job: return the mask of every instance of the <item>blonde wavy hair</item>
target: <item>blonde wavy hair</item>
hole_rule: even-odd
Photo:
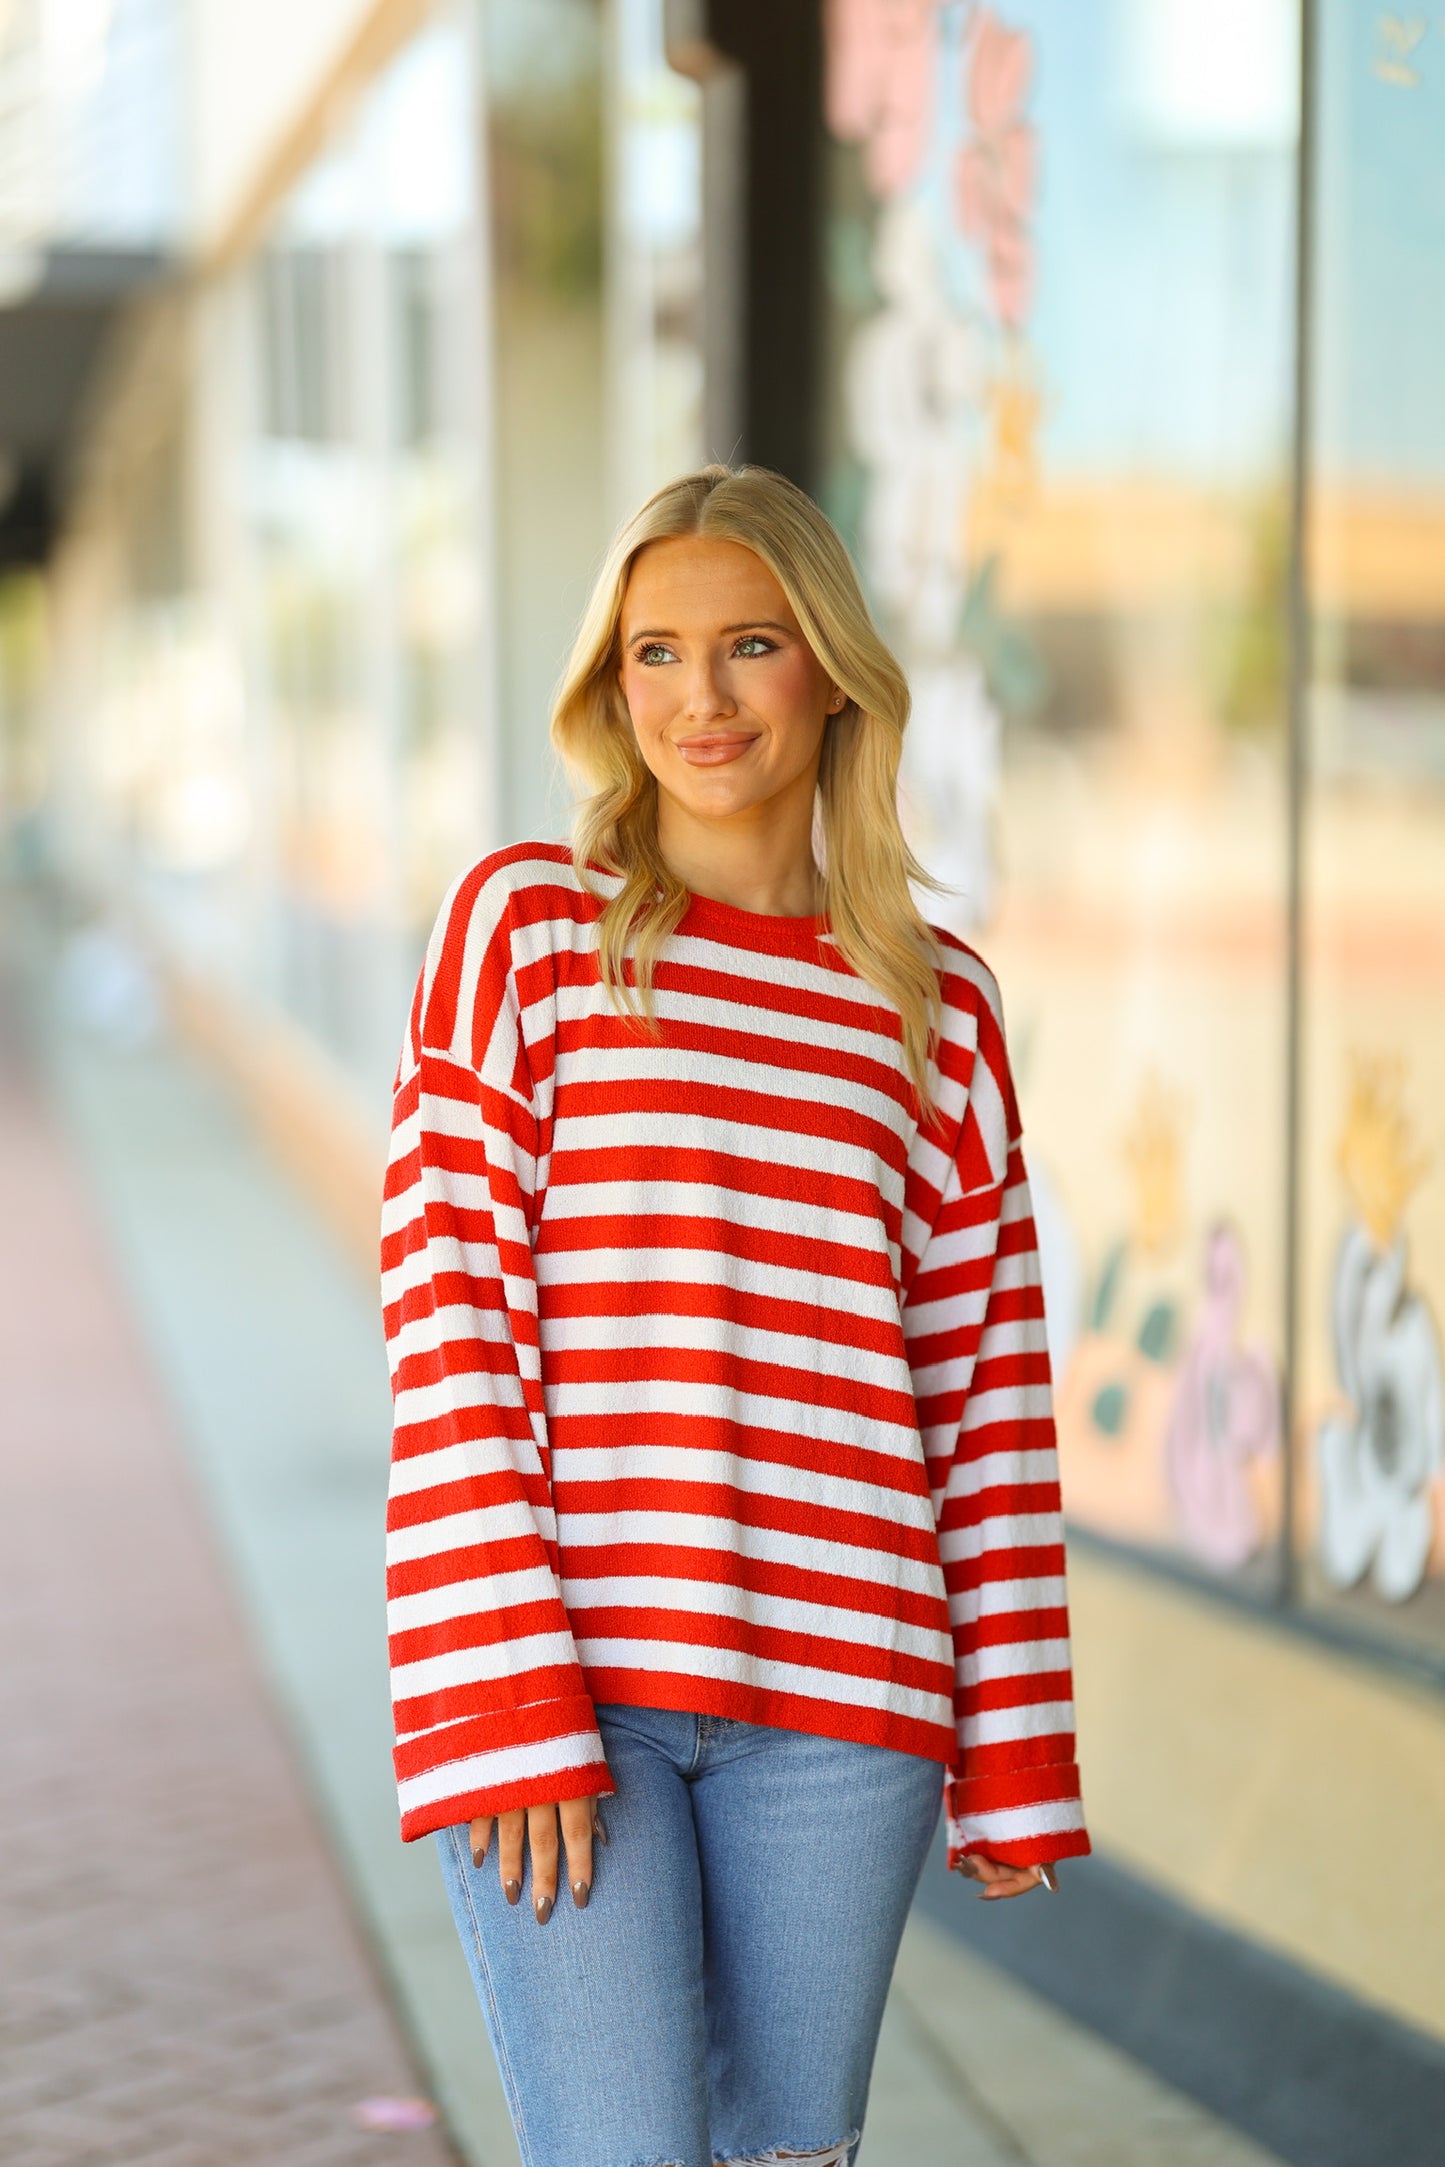
[[[766,468],[715,464],[666,484],[619,530],[597,579],[557,693],[551,721],[551,739],[570,773],[593,793],[578,807],[572,848],[579,879],[603,905],[598,934],[602,976],[619,1010],[654,1028],[653,979],[660,952],[688,906],[689,892],[660,856],[657,837],[657,782],[641,757],[620,683],[622,609],[631,567],[641,550],[657,540],[692,537],[733,541],[753,551],[776,577],[811,648],[846,702],[826,725],[816,793],[824,906],[835,947],[855,972],[891,1002],[900,1014],[905,1067],[925,1119],[934,1111],[933,1064],[941,1013],[938,947],[910,892],[910,883],[937,890],[904,841],[897,808],[897,778],[910,700],[905,674],[874,626],[846,547],[827,517],[799,487]],[[588,875],[594,865],[622,878],[615,896],[603,898]]]

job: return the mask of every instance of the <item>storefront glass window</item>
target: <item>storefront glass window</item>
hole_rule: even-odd
[[[699,85],[667,67],[662,0],[614,0],[609,15],[611,66],[608,96],[611,212],[607,261],[610,408],[608,423],[615,515],[624,518],[656,487],[703,462],[702,191],[702,97]]]
[[[1263,1589],[1274,1585],[1282,1521],[1280,1408],[1285,1144],[1287,566],[1297,59],[1295,9],[1283,0],[1231,12],[1228,38],[1193,0],[1116,0],[1096,10],[1045,0],[994,7],[914,0],[833,0],[827,9],[829,359],[826,500],[858,548],[873,603],[908,664],[916,699],[905,785],[916,846],[954,892],[934,909],[982,950],[1004,983],[1042,1237],[1067,1507],[1079,1524]]]
[[[606,58],[603,19],[597,0],[481,0],[482,68],[485,87],[490,225],[498,633],[496,664],[504,839],[566,834],[569,793],[550,752],[548,727],[552,695],[607,534],[609,481],[606,374],[604,109]]]
[[[482,844],[487,824],[484,703],[478,657],[482,587],[471,49],[459,26],[445,18],[415,40],[376,81],[348,127],[302,180],[279,216],[252,272],[255,397],[246,500],[255,597],[255,679],[266,722],[274,880],[276,988],[286,1007],[368,1084],[389,1071],[405,991],[445,885]]]
[[[415,42],[381,82],[367,109],[361,137],[374,175],[373,231],[378,242],[377,306],[385,327],[379,348],[387,380],[380,390],[386,493],[385,515],[395,678],[391,725],[397,792],[394,809],[405,975],[415,970],[442,895],[461,868],[487,843],[493,819],[489,711],[480,652],[483,620],[485,439],[476,227],[477,191],[474,146],[475,76],[471,42],[456,25],[442,25]]]
[[[1299,1529],[1310,1596],[1352,1624],[1445,1651],[1445,1138],[1438,1110],[1445,1101],[1445,396],[1445,25],[1326,0],[1319,10],[1311,486],[1307,557],[1312,608],[1306,804]]]

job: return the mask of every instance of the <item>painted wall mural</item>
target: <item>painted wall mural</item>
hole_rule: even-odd
[[[1275,1593],[1290,1459],[1306,1602],[1329,1588],[1362,1614],[1386,1601],[1397,1634],[1439,1645],[1445,1632],[1445,1415],[1438,1266],[1445,1200],[1427,1190],[1388,1063],[1360,1071],[1339,1153],[1348,1204],[1340,1230],[1329,1153],[1312,1132],[1346,1032],[1409,1049],[1421,1108],[1439,1106],[1440,610],[1423,583],[1418,491],[1439,470],[1439,412],[1424,393],[1439,344],[1437,68],[1415,22],[1333,7],[1322,16],[1321,248],[1315,509],[1327,524],[1310,556],[1319,666],[1346,673],[1311,709],[1311,869],[1301,966],[1311,980],[1307,1089],[1292,1110],[1281,1052],[1288,965],[1283,707],[1297,77],[1289,9],[1253,9],[1225,68],[1189,1],[1078,10],[1059,0],[825,0],[828,308],[825,500],[856,549],[869,594],[916,690],[903,788],[914,847],[956,893],[938,913],[999,963],[1031,1065],[1032,1155],[1068,1509],[1081,1524]],[[1299,1278],[1295,1437],[1284,1438],[1279,1353],[1287,1282]],[[1400,537],[1362,595],[1355,523]],[[1283,1223],[1291,1119],[1304,1154],[1295,1224]],[[1074,1087],[1091,1060],[1098,1095]]]
[[[1396,1604],[1416,1593],[1425,1577],[1435,1531],[1436,1486],[1445,1467],[1445,1392],[1439,1335],[1424,1297],[1409,1287],[1403,1212],[1428,1163],[1416,1147],[1402,1101],[1404,1066],[1400,1059],[1357,1057],[1337,1162],[1353,1208],[1337,1251],[1332,1288],[1333,1351],[1344,1405],[1321,1422],[1314,1438],[1319,1489],[1319,1558],[1327,1580],[1341,1591],[1369,1579],[1379,1597]]]
[[[1042,501],[1038,438],[1048,401],[1035,335],[1044,145],[1034,103],[1041,59],[1029,12],[949,0],[830,0],[827,10],[827,124],[857,161],[834,165],[830,267],[839,337],[833,425],[852,483],[832,506],[855,539],[869,592],[908,669],[915,700],[903,781],[911,837],[923,858],[960,896],[943,911],[963,933],[988,925],[997,901],[996,821],[1007,726],[1035,712],[1048,681],[1029,634],[997,601],[1009,557]],[[1093,1273],[1044,1149],[1035,1149],[1035,1186],[1067,1495],[1074,1516],[1125,1539],[1184,1547],[1209,1567],[1234,1571],[1278,1534],[1279,1385],[1273,1357],[1241,1336],[1247,1269],[1243,1234],[1221,1210],[1211,1216],[1201,1258],[1191,1235],[1184,1173],[1194,1111],[1180,1090],[1146,1068],[1119,1163],[1122,1228],[1095,1229]]]
[[[1222,1222],[1211,1229],[1206,1242],[1203,1293],[1196,1322],[1177,1377],[1166,1438],[1167,1461],[1179,1532],[1186,1545],[1205,1563],[1223,1572],[1241,1567],[1261,1549],[1266,1532],[1253,1474],[1278,1458],[1280,1447],[1280,1395],[1276,1363],[1264,1343],[1240,1344],[1239,1331],[1247,1276],[1243,1246],[1236,1228]]]
[[[1192,1110],[1186,1094],[1152,1070],[1144,1077],[1120,1153],[1132,1206],[1129,1223],[1106,1251],[1088,1300],[1086,1326],[1066,1363],[1057,1365],[1061,1452],[1071,1513],[1128,1540],[1179,1545],[1212,1570],[1236,1571],[1258,1555],[1278,1533],[1277,1466],[1281,1447],[1280,1384],[1277,1362],[1266,1344],[1241,1337],[1248,1262],[1237,1226],[1219,1218],[1208,1229],[1199,1266],[1188,1243],[1187,1152]]]
[[[865,579],[910,672],[915,702],[903,782],[910,826],[919,853],[960,895],[960,926],[987,920],[997,884],[991,822],[1000,784],[1002,707],[1029,699],[1039,673],[1026,641],[995,609],[996,558],[986,553],[971,561],[971,509],[981,490],[1024,501],[1034,472],[1033,432],[1039,406],[1027,334],[1034,280],[1033,213],[1039,154],[1027,107],[1035,60],[1032,38],[989,8],[931,0],[832,0],[827,11],[826,119],[838,140],[858,145],[870,213],[852,283],[864,299],[842,363],[847,436],[862,474],[856,533]]]

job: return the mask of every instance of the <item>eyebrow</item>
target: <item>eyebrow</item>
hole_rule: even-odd
[[[761,629],[772,629],[791,636],[795,629],[776,620],[751,619],[721,627],[722,634],[728,634]],[[676,639],[678,635],[675,631],[655,628],[632,632],[625,643],[630,646],[644,640]]]

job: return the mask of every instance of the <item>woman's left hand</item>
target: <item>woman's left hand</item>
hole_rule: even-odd
[[[1043,1869],[1037,1866],[1011,1866],[977,1854],[970,1854],[963,1859],[958,1869],[963,1874],[984,1884],[979,1892],[983,1901],[1016,1896],[1043,1884]],[[1057,1874],[1057,1868],[1050,1868],[1051,1873]]]

